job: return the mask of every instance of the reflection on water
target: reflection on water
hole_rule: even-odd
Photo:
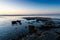
[[[27,27],[29,26],[27,25],[29,25],[27,20],[25,19],[21,19],[24,17],[30,17],[28,16],[0,16],[0,40],[3,40],[3,38],[9,36],[13,36],[14,35],[15,36],[20,32],[22,31],[27,32],[29,31],[28,28],[24,28]],[[17,24],[17,25],[12,26],[11,22],[13,21],[17,21],[15,20],[21,20],[22,24],[22,25]],[[41,25],[43,25],[45,24],[40,21],[39,23],[36,22],[32,24],[36,26],[37,26],[37,27]],[[54,18],[59,18],[60,19],[59,17],[53,17],[49,16],[49,17]],[[28,22],[34,21],[35,20],[32,20]],[[46,16],[41,16],[44,17],[48,17]],[[29,16],[32,17],[34,16]],[[36,17],[35,15],[34,17]],[[39,15],[39,17],[40,17],[40,16]]]

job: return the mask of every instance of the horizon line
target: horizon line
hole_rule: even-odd
[[[60,15],[60,14],[1,14],[0,16],[47,16],[52,15],[52,16],[56,15]]]

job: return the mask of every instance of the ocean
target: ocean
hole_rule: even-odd
[[[27,30],[25,27],[29,25],[25,19],[22,18],[25,17],[42,17],[51,18],[55,18],[60,19],[60,16],[0,16],[0,40],[4,40],[2,39],[7,40],[7,36],[9,39],[9,37],[13,37],[14,35],[14,37],[20,32],[24,31],[26,33],[29,31],[27,27]],[[13,26],[11,23],[12,21],[16,21],[17,20],[21,20],[22,24],[23,25],[19,25],[19,24]],[[32,25],[39,26],[40,26],[41,23],[35,23]],[[17,29],[16,30],[16,28],[17,28]]]

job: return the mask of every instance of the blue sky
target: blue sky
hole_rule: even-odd
[[[39,13],[39,14],[52,13],[60,13],[60,0],[0,0],[0,14],[35,14]]]

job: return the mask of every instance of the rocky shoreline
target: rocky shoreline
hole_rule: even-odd
[[[17,20],[13,20],[13,21],[12,20],[9,28],[8,26],[6,27],[7,29],[9,29],[9,30],[5,31],[6,29],[4,28],[5,29],[4,31],[4,33],[3,33],[4,35],[0,37],[0,40],[6,39],[5,40],[60,40],[60,19],[54,19],[54,18],[45,18],[45,17],[23,17],[22,20],[20,19],[20,20],[17,19]],[[7,27],[8,27],[8,28]],[[8,31],[8,32],[7,32]]]
[[[29,31],[30,32],[25,35],[23,35],[19,37],[16,39],[13,40],[60,40],[60,35],[59,37],[60,33],[60,32],[55,31],[56,27],[57,29],[60,28],[59,26],[60,24],[57,26],[55,26],[55,22],[53,22],[51,18],[47,18],[37,17],[26,17],[23,19],[30,20],[35,20],[35,22],[39,22],[42,21],[46,24],[39,26],[41,27],[37,27],[33,25],[30,24],[33,24],[28,22],[30,25],[28,26],[29,30]],[[40,31],[43,30],[45,31]],[[56,25],[57,25],[57,24],[56,23]],[[27,28],[27,27],[26,26],[26,28]],[[52,37],[53,37],[53,38],[52,39]]]

